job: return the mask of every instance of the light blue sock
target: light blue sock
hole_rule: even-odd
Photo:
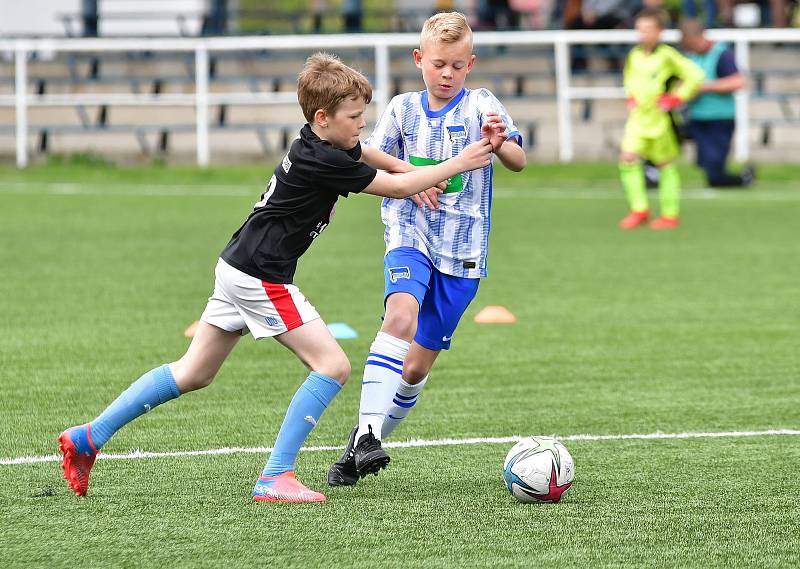
[[[316,372],[311,372],[306,380],[297,390],[289,406],[272,452],[262,473],[263,476],[275,476],[294,469],[296,457],[301,446],[327,407],[341,389],[341,385],[332,378]]]
[[[90,425],[92,442],[98,451],[116,431],[126,424],[155,407],[179,396],[180,392],[168,365],[165,364],[144,374],[115,399]]]

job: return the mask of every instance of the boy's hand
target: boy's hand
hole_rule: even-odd
[[[631,111],[636,108],[637,104],[636,99],[632,96],[630,96],[626,98],[626,106],[629,111]]]
[[[502,120],[497,113],[487,113],[487,121],[482,125],[481,134],[482,137],[488,139],[492,145],[493,151],[497,152],[502,145],[506,140],[507,134],[506,130],[507,126]]]
[[[472,143],[465,147],[458,155],[455,159],[459,160],[462,171],[467,171],[485,167],[491,164],[493,147],[488,138],[481,138],[480,140]]]
[[[426,206],[432,209],[438,209],[439,205],[438,198],[439,194],[443,193],[447,186],[447,182],[440,182],[439,184],[415,195],[411,196],[412,199],[417,206],[422,207]]]
[[[666,112],[671,111],[682,104],[683,100],[679,97],[671,93],[664,93],[659,97],[658,101],[658,105],[660,109]]]

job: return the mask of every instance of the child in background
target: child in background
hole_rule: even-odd
[[[646,192],[642,158],[648,159],[659,168],[660,217],[650,222],[650,228],[657,230],[679,227],[680,176],[674,161],[681,154],[669,113],[692,97],[702,83],[704,75],[700,68],[673,48],[659,42],[663,27],[660,11],[645,9],[636,16],[635,27],[639,34],[639,44],[630,51],[624,70],[624,84],[629,112],[621,144],[620,173],[622,184],[627,196],[630,212],[620,223],[621,229],[633,229],[648,222],[650,213]],[[667,83],[673,76],[681,80],[680,85],[673,91],[668,90]]]

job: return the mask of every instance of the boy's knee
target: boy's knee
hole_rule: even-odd
[[[204,388],[211,384],[215,377],[216,373],[211,373],[207,370],[199,369],[195,366],[189,365],[182,359],[170,364],[170,369],[173,375],[176,384],[181,392],[184,393]]]
[[[429,374],[430,368],[423,362],[406,360],[403,369],[403,379],[410,384],[416,384],[423,380]]]
[[[349,361],[343,354],[339,357],[331,358],[321,364],[316,371],[333,379],[342,385],[344,385],[348,379],[351,373],[351,366]]]
[[[417,320],[417,314],[411,310],[394,310],[386,314],[381,330],[395,337],[410,341],[413,337],[416,330]]]

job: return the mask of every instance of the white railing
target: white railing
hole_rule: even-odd
[[[358,34],[347,35],[187,38],[83,39],[0,39],[0,52],[15,53],[15,95],[0,95],[0,107],[16,107],[16,161],[19,168],[27,166],[27,111],[28,107],[92,104],[178,105],[195,107],[197,164],[204,166],[209,164],[208,105],[221,104],[247,105],[285,103],[296,99],[292,93],[208,93],[209,52],[261,50],[336,50],[340,48],[369,48],[375,50],[375,99],[378,115],[386,107],[390,92],[390,66],[389,49],[393,47],[412,48],[418,44],[418,34]],[[195,92],[190,94],[136,95],[104,94],[32,95],[27,94],[27,61],[31,53],[85,52],[83,53],[126,52],[193,52],[195,56]],[[560,31],[480,32],[475,34],[475,44],[484,46],[499,45],[553,46],[554,50],[560,160],[567,163],[573,159],[572,122],[570,103],[574,100],[623,98],[622,88],[608,87],[577,87],[572,85],[569,56],[569,46],[592,44],[633,44],[637,39],[636,31]],[[737,65],[744,74],[749,71],[750,47],[751,43],[800,43],[800,29],[726,29],[708,31],[711,39],[735,44]],[[744,90],[736,94],[736,121],[735,158],[741,162],[749,158],[748,136],[749,94]],[[663,36],[664,42],[677,43],[680,34],[674,30],[666,30]]]

